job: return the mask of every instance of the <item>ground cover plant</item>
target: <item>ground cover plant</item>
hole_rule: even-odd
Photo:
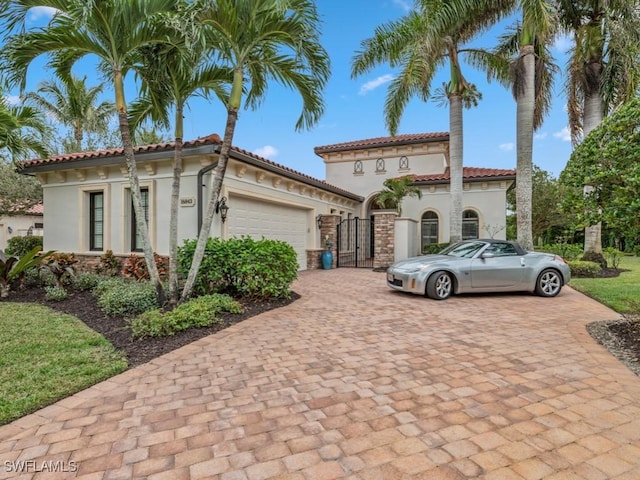
[[[124,353],[118,351],[103,337],[72,316],[51,309],[42,305],[1,302],[0,307],[0,424],[4,424],[47,405],[125,370],[127,365]]]

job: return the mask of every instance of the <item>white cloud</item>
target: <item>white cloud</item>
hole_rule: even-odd
[[[56,14],[57,10],[51,7],[44,7],[40,6],[38,7],[34,7],[29,10],[27,19],[31,22],[35,22],[39,21],[43,19],[48,20],[52,18]]]
[[[534,139],[545,139],[548,135],[548,133],[546,132],[542,132],[534,134]]]
[[[566,53],[572,48],[574,44],[574,40],[570,35],[562,34],[556,37],[553,46],[554,49],[562,53]]]
[[[499,149],[503,151],[511,151],[514,149],[515,145],[514,143],[510,142],[508,143],[504,143],[499,145]]]
[[[256,149],[252,152],[256,155],[269,159],[274,157],[278,155],[278,150],[274,147],[270,145],[267,145]]]
[[[5,96],[4,99],[7,105],[9,105],[16,106],[21,105],[22,101],[20,97],[16,95],[8,95],[10,96]]]
[[[360,89],[359,94],[361,95],[365,95],[369,92],[393,80],[394,76],[391,74],[387,74],[365,83]]]
[[[411,10],[411,6],[407,1],[403,0],[393,0],[393,4],[400,7],[402,9],[407,12],[408,12]]]
[[[563,141],[570,142],[571,140],[571,135],[570,131],[568,127],[564,127],[563,129],[557,132],[553,133],[554,138],[558,138]]]

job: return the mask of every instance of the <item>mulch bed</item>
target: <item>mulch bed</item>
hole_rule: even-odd
[[[224,321],[221,325],[199,328],[192,328],[168,337],[133,339],[129,326],[125,319],[117,317],[111,317],[104,315],[98,306],[95,297],[89,292],[77,292],[69,291],[69,298],[59,302],[46,301],[44,289],[30,289],[21,291],[12,291],[6,301],[40,303],[59,311],[73,315],[83,321],[87,326],[101,334],[116,348],[124,352],[130,368],[140,365],[183,346],[261,313],[287,305],[301,297],[294,292],[289,299],[253,300],[249,301],[239,300],[243,307],[243,313],[239,314],[224,313],[219,315]]]

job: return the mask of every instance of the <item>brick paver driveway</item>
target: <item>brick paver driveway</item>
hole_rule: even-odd
[[[591,321],[617,318],[615,313],[568,288],[553,300],[527,295],[463,296],[440,302],[387,290],[382,272],[343,269],[303,273],[294,288],[303,298],[284,308],[261,315],[116,377],[0,429],[0,477],[15,477],[22,460],[22,478],[95,478],[336,479],[581,479],[640,479],[640,380],[591,339],[583,327]],[[34,474],[33,469],[49,470],[57,468],[78,471]]]

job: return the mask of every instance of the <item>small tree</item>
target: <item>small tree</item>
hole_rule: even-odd
[[[416,178],[412,176],[405,176],[400,178],[390,178],[385,180],[383,184],[385,190],[381,191],[376,198],[376,202],[378,206],[384,208],[390,206],[396,209],[400,217],[402,213],[402,202],[404,198],[408,196],[420,199],[422,196],[420,189],[412,184]]]

